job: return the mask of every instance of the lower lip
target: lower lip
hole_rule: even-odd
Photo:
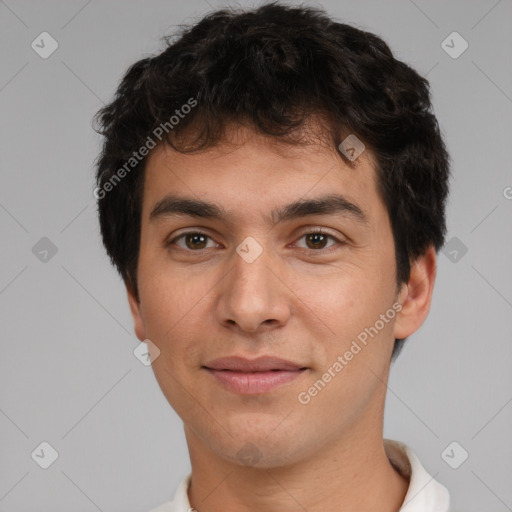
[[[235,393],[253,395],[267,393],[286,383],[290,382],[299,377],[306,370],[286,371],[278,371],[256,372],[247,373],[224,370],[217,370],[207,369],[215,378],[229,390]]]

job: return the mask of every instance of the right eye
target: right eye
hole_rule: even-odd
[[[181,234],[170,241],[167,245],[167,247],[176,244],[180,248],[185,250],[196,251],[200,251],[211,247],[213,246],[207,247],[207,240],[210,239],[214,243],[213,247],[216,245],[210,237],[204,233],[197,231],[190,231]],[[181,245],[177,242],[183,240],[185,245]]]

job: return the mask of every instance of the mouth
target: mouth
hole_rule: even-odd
[[[294,371],[307,368],[304,366],[281,358],[270,356],[261,356],[255,359],[249,359],[239,356],[231,356],[214,359],[203,366],[208,369],[222,371],[230,371],[247,373],[258,372],[281,371]]]
[[[215,379],[220,384],[226,389],[237,394],[253,395],[269,393],[279,387],[296,379],[309,369],[306,367],[280,358],[264,356],[253,360],[240,357],[230,357],[217,359],[206,364],[202,368],[209,372]]]

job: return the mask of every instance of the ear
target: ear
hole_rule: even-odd
[[[434,247],[430,246],[426,253],[415,260],[411,265],[410,277],[407,284],[403,284],[398,297],[398,301],[403,307],[396,317],[396,321],[394,325],[394,337],[398,339],[406,338],[419,329],[426,318],[429,311],[436,275],[436,252]]]
[[[129,305],[134,324],[134,330],[137,337],[140,341],[144,341],[147,337],[145,331],[144,323],[142,318],[141,311],[141,307],[140,302],[137,301],[133,287],[130,283],[125,283]]]

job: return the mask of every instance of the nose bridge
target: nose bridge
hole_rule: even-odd
[[[271,258],[268,257],[268,250],[265,255],[263,253],[253,260],[246,259],[238,253],[233,259],[234,270],[233,275],[232,291],[243,299],[253,297],[254,299],[267,300],[271,290],[268,288],[273,285],[269,281],[269,274],[272,275],[268,268]]]
[[[290,311],[286,289],[270,269],[275,262],[268,248],[264,248],[253,239],[246,239],[237,248],[232,257],[231,270],[223,281],[218,307],[219,321],[226,325],[236,324],[243,330],[254,332],[265,326],[282,324],[286,322]]]

